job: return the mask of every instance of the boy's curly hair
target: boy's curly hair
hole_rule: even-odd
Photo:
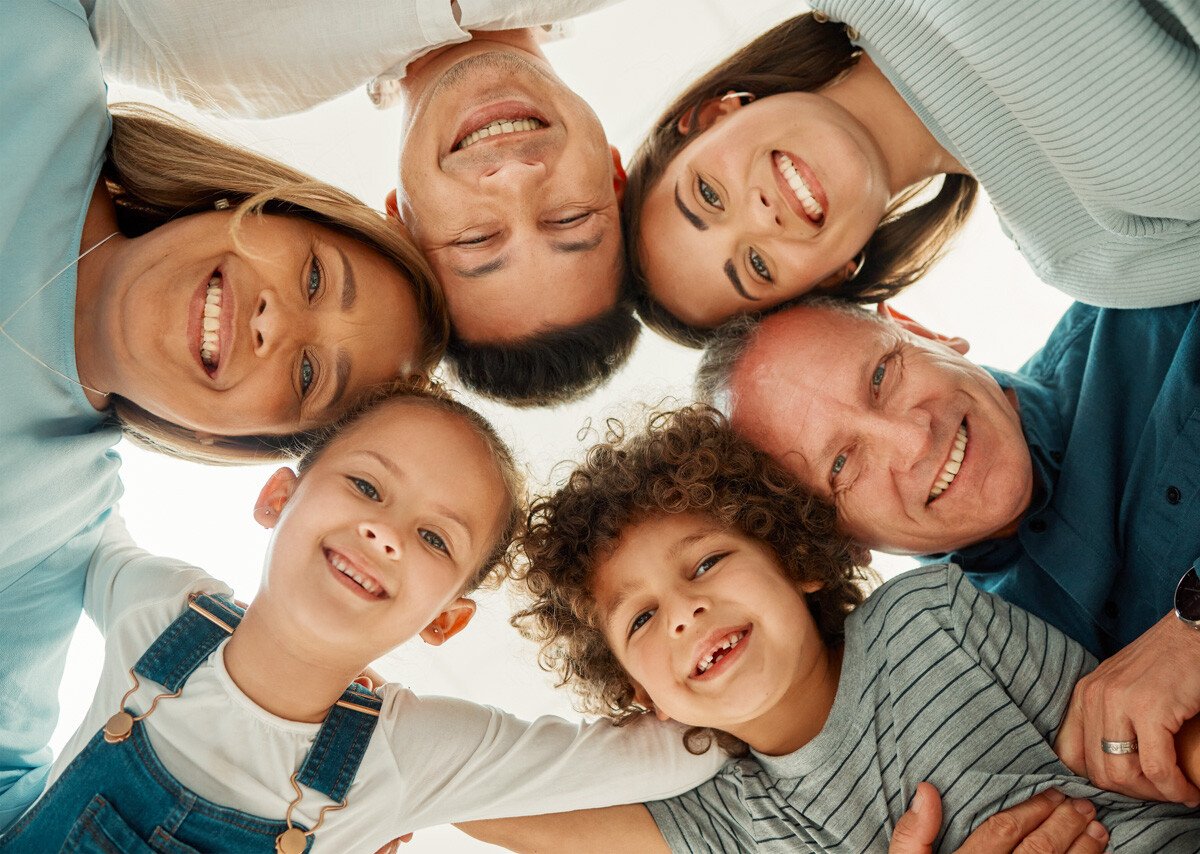
[[[527,528],[517,545],[522,559],[516,577],[528,601],[511,619],[524,636],[540,643],[539,664],[576,693],[580,710],[624,721],[647,710],[635,702],[632,681],[611,651],[602,632],[591,588],[594,571],[612,552],[621,533],[631,525],[661,514],[700,513],[764,543],[773,551],[786,575],[795,582],[820,580],[822,588],[806,598],[823,640],[834,646],[842,640],[845,616],[864,599],[863,551],[836,531],[834,507],[805,490],[783,467],[733,432],[723,415],[709,407],[697,404],[651,416],[646,431],[627,438],[620,423],[610,420],[605,441],[594,446],[556,494],[536,499],[530,510]],[[711,730],[695,726],[684,738],[690,751],[703,752],[714,735],[723,745],[737,750],[739,743]]]

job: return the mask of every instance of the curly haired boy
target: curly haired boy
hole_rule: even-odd
[[[689,747],[699,748],[708,733],[743,754],[713,780],[686,794],[645,805],[674,851],[882,851],[921,780],[930,781],[943,795],[943,817],[936,850],[955,850],[985,818],[1049,789],[1095,803],[1096,816],[1072,851],[1114,850],[1200,850],[1200,818],[1182,805],[1149,804],[1095,788],[1061,764],[1052,747],[1076,680],[1096,665],[1089,653],[1049,625],[971,586],[953,565],[928,566],[892,579],[864,599],[865,554],[835,532],[835,510],[807,493],[781,467],[734,435],[718,412],[697,406],[653,416],[646,431],[626,438],[614,427],[554,495],[535,502],[524,542],[521,578],[530,600],[513,622],[541,645],[540,661],[576,693],[584,710],[621,720],[646,711],[687,724]],[[624,811],[598,814],[597,832],[612,837]]]

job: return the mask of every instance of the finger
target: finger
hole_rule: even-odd
[[[1083,833],[1079,835],[1067,850],[1067,854],[1100,854],[1106,850],[1109,839],[1109,833],[1098,820],[1092,820],[1087,824]]]
[[[1174,733],[1160,726],[1152,725],[1138,730],[1139,752],[1138,756],[1142,773],[1148,782],[1154,789],[1159,799],[1180,803],[1194,803],[1200,796],[1200,791],[1189,782],[1178,765]]]
[[[896,823],[889,849],[889,854],[929,854],[940,829],[942,812],[940,797],[935,787],[926,782],[921,782],[918,786],[908,809]]]
[[[1101,746],[1105,784],[1101,787],[1121,791],[1134,791],[1153,795],[1154,789],[1142,775],[1140,759],[1138,752],[1121,754],[1107,753]],[[1137,734],[1132,721],[1121,712],[1115,712],[1105,716],[1105,721],[1102,739],[1112,741],[1137,741]]]
[[[959,854],[992,854],[997,851],[1010,852],[1028,835],[1044,824],[1067,800],[1058,790],[1048,789],[1025,801],[989,817],[976,828],[959,849]],[[1081,829],[1085,823],[1079,822]]]
[[[1069,799],[1061,803],[1041,825],[1024,837],[1014,849],[1014,854],[1046,854],[1050,852],[1065,854],[1086,832],[1088,826],[1095,816],[1095,807],[1086,799]]]
[[[400,836],[398,842],[401,843],[406,843],[411,842],[414,836],[414,832],[410,832]]]
[[[1055,739],[1054,749],[1063,763],[1074,773],[1079,776],[1086,777],[1086,763],[1083,750],[1083,719],[1074,697],[1073,698]]]

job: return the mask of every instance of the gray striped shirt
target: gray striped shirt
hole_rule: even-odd
[[[814,0],[832,18],[856,27],[861,45],[940,142],[980,180],[1007,231],[1040,278],[1085,303],[1124,308],[1165,305],[1200,299],[1200,50],[1200,3],[1190,0]]]
[[[778,757],[757,755],[730,763],[716,778],[681,797],[646,804],[674,852],[886,851],[894,826],[923,779],[935,784],[944,799],[940,850],[955,850],[982,820],[1049,787],[1094,801],[1116,851],[1200,851],[1200,814],[1178,805],[1146,803],[1096,789],[1062,765],[1050,747],[1078,678],[1095,666],[1095,660],[1076,643],[1037,618],[973,587],[955,566],[937,565],[913,570],[886,583],[848,618],[841,678],[831,712],[820,734],[796,752]]]

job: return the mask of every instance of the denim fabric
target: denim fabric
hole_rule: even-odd
[[[62,850],[86,852],[164,852],[171,854],[204,851],[274,851],[275,838],[288,827],[283,820],[263,818],[205,800],[183,786],[164,767],[154,751],[143,725],[136,723],[126,741],[110,745],[99,731],[31,810],[0,839],[0,852],[44,852]],[[321,727],[302,766],[301,784],[340,802],[354,779],[378,719],[379,698],[354,684],[345,690],[340,701],[367,710],[368,714],[335,705]],[[190,607],[166,629],[139,660],[134,671],[172,691],[185,687],[186,679],[227,636],[226,631]],[[223,597],[201,595],[195,603],[233,628],[240,622],[242,610]],[[186,702],[186,689],[181,697],[163,702]],[[307,851],[313,847],[314,837],[308,837]],[[150,675],[163,676],[168,685]]]

